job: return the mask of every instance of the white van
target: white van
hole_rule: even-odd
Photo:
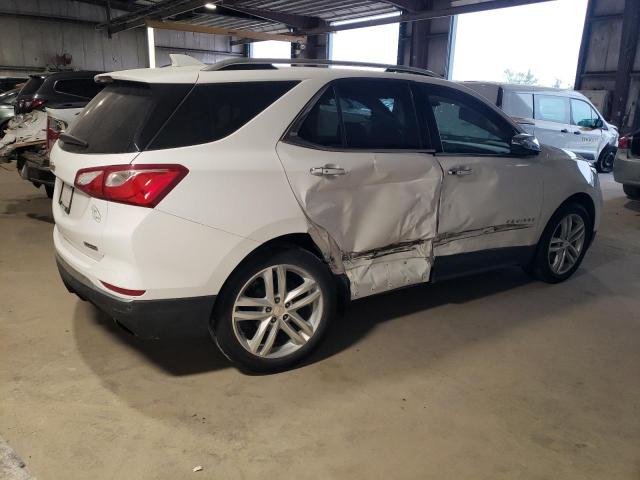
[[[594,164],[598,171],[607,173],[612,171],[616,154],[619,134],[617,127],[607,123],[588,98],[576,91],[516,84],[505,84],[489,82],[470,82],[461,82],[482,95],[509,115],[528,132],[536,136],[541,143],[571,151]]]

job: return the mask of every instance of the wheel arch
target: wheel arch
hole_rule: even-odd
[[[270,239],[257,246],[243,257],[244,258],[232,269],[220,288],[218,297],[225,291],[233,275],[239,270],[258,258],[288,249],[301,249],[309,252],[318,258],[318,260],[326,264],[320,249],[314,241],[309,233],[305,233],[300,232],[280,235]],[[350,299],[350,290],[348,278],[344,275],[338,275],[331,273],[336,283],[337,298],[339,311],[343,311]],[[215,316],[217,300],[215,301],[212,314]]]

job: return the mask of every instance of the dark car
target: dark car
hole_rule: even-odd
[[[15,89],[17,86],[27,82],[28,78],[26,77],[16,77],[0,76],[0,93]]]
[[[103,72],[93,71],[68,71],[48,74],[31,75],[27,83],[19,93],[15,106],[15,114],[26,113],[36,109],[53,108],[83,108],[104,86],[95,83],[94,76]]]

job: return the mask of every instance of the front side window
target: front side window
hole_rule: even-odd
[[[481,102],[465,94],[447,89],[433,89],[428,86],[424,86],[428,100],[428,106],[433,114],[440,138],[443,153],[458,154],[505,155],[512,153],[510,143],[515,131],[511,125]]]
[[[582,127],[592,127],[594,118],[592,115],[592,110],[593,110],[589,104],[581,100],[571,99],[571,106],[572,124]]]
[[[535,94],[535,119],[539,120],[569,124],[569,99],[565,97],[548,95],[543,95]]]
[[[349,79],[336,82],[336,87],[341,109],[347,147],[358,149],[420,149],[417,121],[408,83],[400,81],[389,81],[370,79]]]

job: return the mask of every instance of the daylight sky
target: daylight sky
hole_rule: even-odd
[[[539,80],[540,85],[551,85],[559,78],[563,87],[571,87],[574,81],[586,8],[587,0],[556,0],[542,3],[463,15],[458,16],[458,22],[453,69],[453,80],[483,80],[506,81],[504,70],[508,68],[516,72],[530,69]],[[338,32],[332,35],[332,59],[396,64],[397,57],[398,23],[380,26]],[[289,57],[289,44],[281,42],[259,42],[252,45],[254,57]]]

